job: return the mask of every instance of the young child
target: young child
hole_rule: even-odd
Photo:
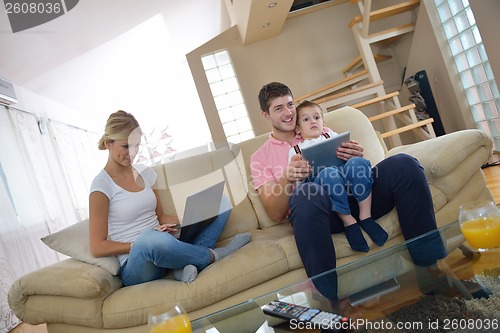
[[[332,205],[332,211],[336,212],[344,225],[346,237],[352,249],[361,252],[368,252],[369,248],[361,230],[362,228],[378,246],[382,246],[388,238],[388,234],[371,216],[373,173],[370,162],[366,159],[359,157],[355,157],[348,160],[344,165],[335,167],[325,166],[312,181],[321,185],[328,192]],[[310,101],[304,101],[296,107],[297,117],[296,133],[304,139],[302,143],[291,148],[289,152],[289,160],[294,155],[300,152],[303,147],[334,137],[337,133],[324,126],[321,107],[317,104]],[[359,205],[359,224],[351,214],[348,199],[352,195]]]

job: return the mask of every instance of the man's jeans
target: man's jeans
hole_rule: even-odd
[[[372,218],[377,219],[396,208],[402,233],[407,240],[437,228],[433,207],[432,196],[423,169],[415,158],[405,154],[399,154],[386,158],[373,168],[374,176],[374,181],[372,189]],[[331,210],[331,202],[327,193],[317,183],[309,182],[298,187],[290,197],[290,219],[293,229],[297,247],[307,274],[310,277],[332,269],[336,267],[336,256],[331,234],[345,231],[343,225],[337,214]],[[352,215],[357,218],[359,214],[358,203],[352,198],[349,203]],[[442,258],[446,253],[441,242],[439,247],[444,251],[436,251],[436,259]],[[426,262],[430,258],[425,258]],[[330,295],[333,290],[329,290]]]

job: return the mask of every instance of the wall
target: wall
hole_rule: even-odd
[[[498,43],[498,35],[500,24],[498,20],[498,16],[500,13],[500,1],[496,0],[468,0],[472,9],[483,40],[490,64],[497,82],[500,80],[500,43]]]
[[[474,128],[475,126],[469,111],[464,94],[460,85],[460,79],[451,58],[449,53],[444,35],[432,1],[425,0],[421,4],[419,14],[417,21],[417,28],[414,34],[412,47],[408,61],[406,78],[421,70],[425,70],[428,76],[435,101],[446,133],[468,128]],[[402,92],[402,98],[407,100],[409,94],[406,88]],[[448,62],[444,59],[449,59]]]
[[[425,69],[429,77],[432,90],[446,133],[468,128],[475,128],[475,124],[470,111],[455,65],[452,61],[451,55],[432,0],[423,0],[421,7],[411,53],[408,63],[408,75],[420,70]],[[499,25],[496,15],[500,12],[500,2],[493,0],[470,0],[470,4],[479,29],[496,79],[500,77],[500,46],[497,42],[497,36]]]
[[[97,131],[102,129],[97,129],[94,119],[85,114],[66,105],[57,102],[51,99],[34,92],[21,86],[14,85],[14,87],[18,103],[11,105],[14,107],[36,115],[38,113],[46,113],[49,119],[52,119],[66,124],[85,129],[88,129]]]
[[[0,12],[0,40],[4,46],[0,60],[0,75],[16,84],[16,91],[23,89],[33,92],[27,102],[24,93],[18,92],[20,105],[30,103],[29,110],[40,111],[48,98],[59,103],[53,107],[43,107],[50,118],[101,133],[106,120],[110,113],[120,109],[133,113],[147,133],[158,132],[167,127],[172,139],[172,148],[181,151],[202,145],[211,140],[210,134],[191,74],[185,58],[185,54],[230,27],[224,5],[219,0],[149,1],[147,6],[133,0],[112,1],[84,0],[67,14],[30,30],[11,34],[7,14]],[[189,120],[190,131],[185,130]]]
[[[218,117],[199,58],[204,54],[226,48],[231,55],[233,62],[256,135],[269,131],[269,125],[261,116],[256,96],[262,85],[272,81],[281,81],[290,86],[296,97],[321,87],[342,77],[341,70],[359,54],[352,33],[347,26],[352,17],[359,13],[356,6],[345,3],[318,11],[288,19],[280,36],[245,46],[243,46],[235,28],[216,37],[187,55],[188,61],[208,120],[214,134],[211,122],[216,123]],[[448,57],[447,49],[439,47],[444,43],[441,29],[430,4],[433,0],[423,0],[418,10],[417,28],[412,37],[405,37],[395,51],[402,67],[407,67],[405,78],[421,70],[426,70],[446,133],[468,128],[475,128],[471,115],[457,77],[453,64],[445,61]],[[481,21],[480,27],[489,26],[493,31],[498,24],[488,16],[498,12],[494,6],[500,6],[496,0],[472,1],[474,10],[481,6],[477,19]],[[487,31],[482,37],[488,53],[497,54],[499,47]],[[401,104],[408,104],[408,89],[401,89]],[[496,62],[495,67],[498,72],[500,57],[491,57]]]
[[[263,85],[272,81],[279,81],[289,85],[295,95],[299,96],[342,78],[341,70],[346,66],[359,54],[351,31],[347,26],[351,18],[357,14],[357,7],[346,3],[287,20],[280,36],[248,45],[243,46],[236,27],[231,28],[188,54],[187,59],[193,75],[214,140],[217,141],[216,135],[223,135],[222,130],[213,130],[218,117],[208,86],[200,59],[202,55],[222,49],[227,49],[231,56],[243,95],[256,135],[269,131],[269,125],[261,115],[257,99],[258,92]]]

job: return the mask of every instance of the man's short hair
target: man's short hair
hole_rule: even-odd
[[[293,99],[293,95],[289,87],[282,83],[276,82],[272,82],[263,86],[259,92],[258,97],[260,107],[263,112],[269,113],[269,109],[271,100],[279,97],[286,96],[291,96]]]

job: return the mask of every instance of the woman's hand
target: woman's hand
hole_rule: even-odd
[[[180,226],[179,224],[163,224],[156,227],[155,226],[155,230],[163,232],[167,232],[171,234],[177,231]]]
[[[163,214],[159,216],[159,221],[160,225],[154,229],[163,232],[167,232],[171,234],[172,234],[177,231],[180,226],[180,222],[179,217],[173,215],[169,215]],[[157,211],[158,213],[158,208]]]
[[[363,146],[359,144],[356,140],[350,140],[349,142],[345,142],[338,148],[337,152],[337,156],[341,159],[346,161],[353,157],[363,157],[363,150],[364,150]]]

